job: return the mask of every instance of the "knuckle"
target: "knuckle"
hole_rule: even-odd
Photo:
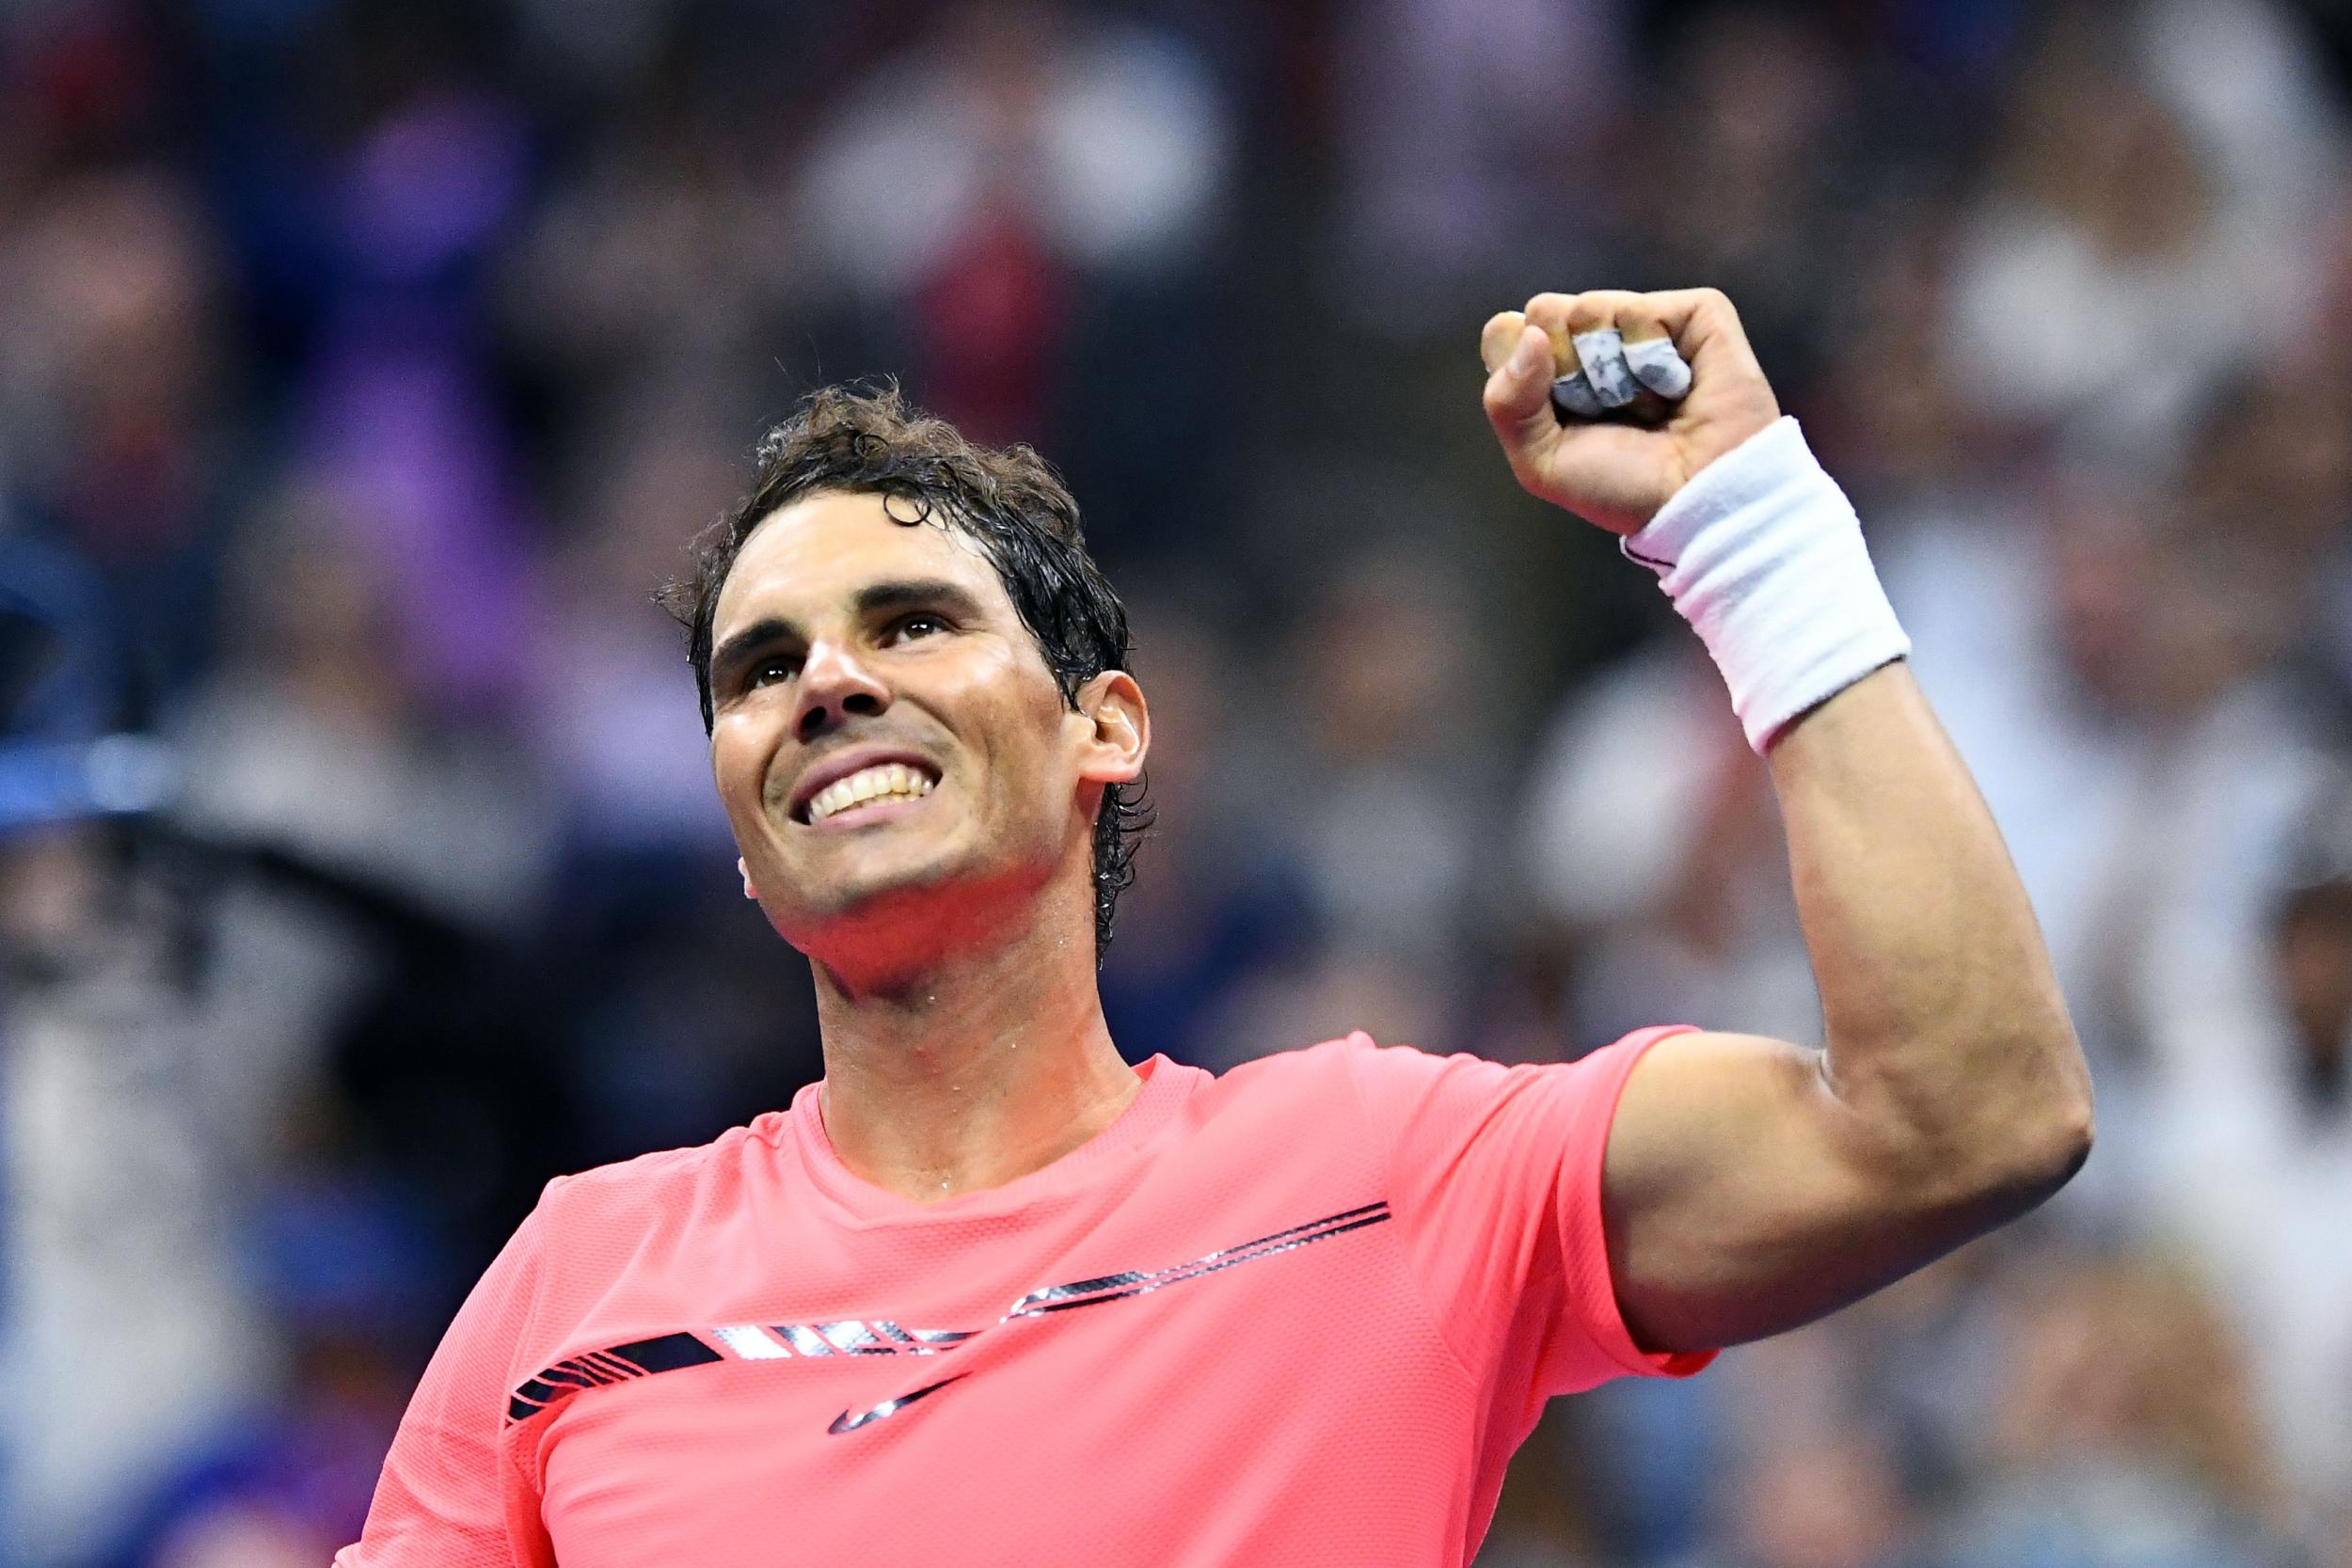
[[[1542,293],[1529,299],[1524,314],[1529,320],[1549,327],[1555,326],[1565,320],[1574,304],[1575,296],[1553,293]]]
[[[1641,296],[1627,291],[1617,290],[1590,291],[1581,297],[1581,326],[1587,329],[1622,325],[1629,309],[1636,309]]]

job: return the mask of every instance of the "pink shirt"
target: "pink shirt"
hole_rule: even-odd
[[[1609,1123],[1628,1071],[1660,1031],[1645,1031],[1570,1065],[1514,1067],[1375,1046],[1362,1035],[1250,1063],[1220,1077],[1154,1057],[1141,1091],[1113,1126],[1071,1155],[1006,1186],[917,1206],[858,1180],[832,1151],[814,1090],[714,1142],[556,1180],[467,1300],[424,1376],[392,1445],[361,1542],[337,1555],[338,1568],[707,1568],[720,1565],[1345,1564],[1347,1568],[1467,1563],[1488,1525],[1507,1463],[1547,1400],[1626,1373],[1688,1375],[1709,1357],[1644,1355],[1617,1313],[1601,1230],[1600,1173]]]

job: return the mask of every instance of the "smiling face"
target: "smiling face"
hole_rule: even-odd
[[[1044,887],[1075,872],[1084,895],[1094,815],[1104,784],[1138,776],[1147,732],[1140,694],[1129,675],[1108,671],[1087,683],[1073,712],[991,562],[964,534],[944,525],[896,521],[880,495],[819,491],[779,509],[753,531],[729,571],[711,623],[712,761],[716,782],[754,888],[772,924],[796,947],[818,955],[835,939],[953,941],[961,927],[1025,917]]]

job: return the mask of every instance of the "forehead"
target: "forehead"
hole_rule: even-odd
[[[949,580],[968,589],[982,605],[1012,613],[997,572],[974,541],[959,530],[930,521],[911,526],[892,518],[881,495],[823,492],[787,502],[755,526],[733,562],[714,610],[713,636],[723,640],[731,623],[760,615],[800,620],[846,608],[860,589],[877,582],[922,578]]]

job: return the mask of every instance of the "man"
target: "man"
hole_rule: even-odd
[[[1720,1346],[1785,1330],[1852,1300],[2038,1202],[2072,1174],[2090,1139],[2088,1082],[2029,911],[1989,817],[1914,685],[1851,512],[1779,410],[1725,299],[1705,292],[1544,295],[1487,324],[1486,407],[1527,488],[1629,538],[1715,654],[1784,802],[1798,900],[1824,1005],[1826,1053],[1741,1035],[1651,1029],[1568,1065],[1513,1068],[1345,1040],[1274,1055],[1224,1075],[1119,1057],[1095,995],[1150,728],[1116,600],[1082,553],[1074,505],[1033,455],[983,452],[884,398],[821,392],[764,446],[757,489],[711,545],[689,603],[716,780],[741,850],[746,890],[815,970],[825,1081],[716,1143],[557,1180],[460,1311],[404,1420],[351,1568],[608,1568],[750,1563],[1462,1564],[1476,1551],[1509,1458],[1549,1398],[1624,1373],[1688,1374]],[[1657,428],[1588,417],[1641,404]]]

